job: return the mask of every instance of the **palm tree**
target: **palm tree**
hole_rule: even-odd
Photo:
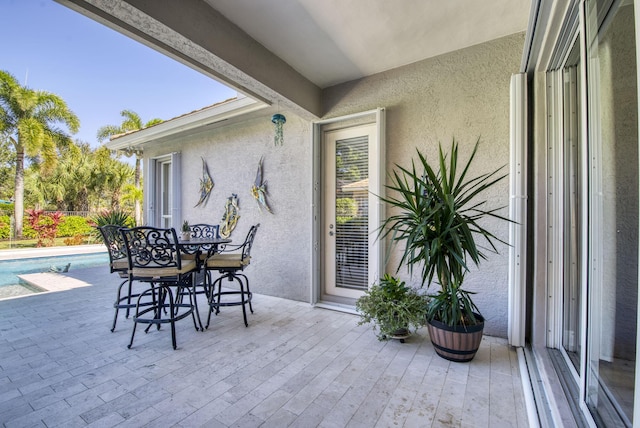
[[[61,151],[61,158],[50,182],[49,187],[52,196],[52,200],[55,201],[58,209],[70,211],[89,211],[89,196],[93,191],[98,181],[93,178],[97,169],[93,151],[88,143],[81,142],[77,142]]]
[[[129,110],[124,110],[120,113],[123,118],[122,122],[119,126],[113,125],[107,125],[98,129],[97,135],[98,141],[102,142],[106,139],[123,133],[139,130],[156,124],[162,122],[162,120],[157,118],[151,120],[143,124],[143,123],[140,117],[136,112]],[[140,157],[136,151],[134,185],[138,190],[140,187],[141,172],[140,169]],[[141,212],[141,205],[139,200],[135,200],[135,205],[134,214],[136,225],[142,225]]]
[[[142,194],[141,188],[131,184],[132,180],[135,176],[133,169],[129,164],[121,162],[114,162],[113,165],[108,172],[105,182],[109,189],[104,193],[110,195],[110,202],[111,210],[119,211],[123,209],[121,204],[127,200],[124,197],[129,190],[127,188],[132,187]],[[142,199],[134,200],[134,211],[135,209],[135,202],[138,202],[138,207]],[[131,206],[130,204],[125,211],[130,212]]]
[[[51,171],[57,161],[57,148],[71,143],[70,135],[58,126],[65,125],[71,133],[76,133],[80,125],[79,120],[60,97],[48,92],[36,90],[20,85],[16,78],[8,72],[0,70],[0,138],[4,141],[8,141],[15,151],[16,155],[16,166],[14,196],[15,236],[20,239],[22,235],[24,208],[24,159],[25,155],[41,164],[43,174]]]

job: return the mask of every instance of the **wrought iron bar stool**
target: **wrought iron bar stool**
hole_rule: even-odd
[[[193,286],[196,268],[195,260],[182,260],[175,229],[164,229],[152,227],[136,227],[128,229],[120,229],[128,256],[128,268],[129,281],[140,281],[149,282],[152,286],[142,292],[137,299],[133,318],[134,324],[130,342],[128,348],[132,346],[138,323],[148,324],[145,333],[154,324],[159,331],[161,324],[170,324],[173,349],[177,349],[175,323],[191,314],[195,329],[199,330],[196,320],[197,310],[194,301]],[[180,296],[186,296],[189,300],[184,302]],[[176,288],[175,293],[172,287]]]
[[[212,312],[215,310],[216,316],[222,306],[242,306],[244,322],[245,326],[248,327],[246,308],[247,304],[252,314],[253,312],[251,301],[252,297],[247,276],[241,273],[250,263],[251,259],[251,249],[260,223],[251,227],[244,242],[240,245],[228,245],[224,250],[210,256],[206,259],[205,266],[207,270],[217,270],[221,275],[211,284],[209,299],[209,311],[206,328],[209,326]],[[225,279],[237,282],[239,290],[222,291],[222,281]],[[240,296],[238,300],[223,300],[221,296],[234,295]]]
[[[122,226],[118,225],[105,225],[98,228],[105,244],[108,250],[110,273],[117,273],[123,280],[117,288],[117,296],[114,304],[115,312],[111,332],[115,331],[119,309],[126,309],[126,318],[129,318],[130,309],[136,307],[135,299],[140,295],[132,293],[132,283],[129,279],[127,254],[124,241],[120,232]],[[121,294],[124,284],[128,284],[125,294]]]

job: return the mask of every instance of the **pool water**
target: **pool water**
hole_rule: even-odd
[[[28,294],[32,294],[34,290],[22,285],[19,280],[18,275],[33,273],[56,271],[63,271],[69,264],[68,271],[99,266],[107,266],[109,262],[108,254],[105,251],[100,253],[95,253],[68,255],[48,257],[27,258],[8,260],[0,260],[0,298],[4,297]]]

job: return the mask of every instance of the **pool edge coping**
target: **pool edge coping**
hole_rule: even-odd
[[[18,259],[23,259],[58,256],[82,254],[99,253],[106,252],[107,250],[104,244],[90,244],[92,245],[68,246],[49,247],[39,248],[23,248],[0,250],[0,261]]]

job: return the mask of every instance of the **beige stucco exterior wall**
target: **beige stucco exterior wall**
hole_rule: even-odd
[[[273,126],[270,115],[181,139],[176,142],[145,150],[145,156],[156,157],[173,152],[181,152],[182,181],[182,217],[192,223],[204,223],[217,224],[221,222],[227,198],[233,193],[239,195],[240,219],[231,237],[235,243],[242,243],[251,225],[261,223],[253,245],[251,265],[247,271],[252,291],[302,301],[309,301],[311,242],[310,234],[311,174],[310,167],[311,151],[309,122],[288,114],[284,132],[284,145],[275,147],[273,140]],[[249,191],[255,179],[258,162],[263,156],[263,172],[269,194],[268,201],[274,213],[261,212]],[[215,185],[207,205],[203,207],[194,207],[199,199],[199,181],[202,174],[202,157],[206,160]]]
[[[263,117],[182,138],[172,143],[145,149],[145,157],[157,157],[176,151],[182,154],[182,189],[183,217],[190,222],[220,223],[226,198],[235,192],[239,196],[241,217],[232,238],[240,242],[252,224],[261,223],[254,247],[254,255],[249,271],[252,291],[302,301],[309,301],[311,280],[312,182],[312,152],[311,123],[283,110],[286,117],[284,146],[275,148],[270,113]],[[385,106],[387,130],[387,164],[408,164],[418,148],[431,156],[435,155],[438,140],[449,146],[453,137],[460,141],[462,153],[467,156],[479,136],[482,143],[474,172],[484,173],[505,165],[506,174],[509,157],[509,82],[511,74],[518,71],[525,34],[517,34],[324,90],[325,119]],[[487,334],[507,337],[507,245],[499,245],[500,255],[487,254],[489,258],[468,276],[467,289],[478,292],[475,300],[487,321],[485,330]],[[275,214],[261,213],[249,192],[260,157],[264,157],[264,175],[268,183],[269,199]],[[215,186],[206,207],[193,208],[198,199],[202,157],[207,161]],[[508,179],[486,195],[488,207],[505,206],[501,214],[508,215]],[[503,240],[508,238],[508,224],[491,221],[486,225]],[[393,257],[387,270],[394,272],[398,257]],[[407,271],[403,268],[400,275],[408,279]]]
[[[409,165],[418,148],[432,158],[436,155],[438,141],[448,147],[453,137],[460,142],[462,154],[467,155],[479,137],[481,144],[473,172],[478,174],[491,171],[509,163],[509,83],[511,74],[518,72],[524,41],[524,33],[517,34],[413,64],[353,82],[340,85],[325,90],[324,97],[326,117],[335,117],[379,107],[386,107],[386,153],[388,172],[394,164]],[[508,246],[499,244],[500,255],[487,253],[488,259],[468,275],[465,288],[478,292],[474,299],[487,321],[485,329],[486,334],[507,337],[508,262]],[[509,184],[507,178],[486,195],[487,207],[506,207],[501,213],[508,216]],[[508,240],[508,223],[490,220],[485,225],[502,239]],[[419,283],[416,274],[411,280],[403,267],[399,274],[415,285]],[[386,271],[395,272],[398,258],[392,257]]]

